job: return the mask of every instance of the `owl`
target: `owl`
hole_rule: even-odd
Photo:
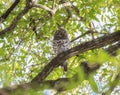
[[[69,40],[67,31],[61,28],[60,28],[55,32],[53,40],[53,49],[56,55],[57,55],[69,49],[70,47],[70,40]],[[66,61],[60,65],[63,67],[64,71],[67,71],[67,61]]]

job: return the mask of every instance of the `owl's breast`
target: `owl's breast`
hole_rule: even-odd
[[[70,47],[70,42],[67,38],[66,40],[54,40],[53,43],[53,49],[56,54],[58,54],[69,49]]]

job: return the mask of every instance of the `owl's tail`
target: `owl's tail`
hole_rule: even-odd
[[[67,72],[68,68],[67,67],[67,61],[65,61],[62,65],[65,72]]]

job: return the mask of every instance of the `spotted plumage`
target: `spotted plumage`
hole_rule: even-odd
[[[56,55],[63,52],[64,51],[68,50],[70,47],[70,40],[69,40],[67,31],[61,28],[60,28],[55,32],[53,40],[53,49]],[[67,65],[66,60],[65,62],[60,65],[63,66],[65,72],[66,70],[67,72]]]

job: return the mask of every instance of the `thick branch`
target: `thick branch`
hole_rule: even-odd
[[[112,48],[107,48],[106,51],[110,54],[114,56],[116,56],[116,50],[120,49],[120,42],[118,42],[118,43],[112,46],[110,47]]]
[[[42,82],[26,83],[20,85],[16,85],[9,87],[1,88],[0,91],[0,95],[8,95],[3,93],[7,93],[11,94],[9,93],[14,93],[18,91],[19,90],[23,91],[22,92],[28,89],[28,90],[32,88],[32,89],[36,89],[40,90],[45,88],[46,90],[47,88],[50,89],[48,88],[52,89],[56,89],[58,91],[63,91],[67,90],[68,84],[71,85],[71,79],[73,84],[73,82],[76,82],[78,85],[78,81],[80,81],[79,74],[76,73],[73,77],[69,78],[60,78],[56,80],[49,80]],[[97,64],[90,66],[89,67],[89,63],[83,62],[82,62],[80,66],[80,69],[82,66],[85,75],[88,77],[90,73],[91,73],[97,70],[98,68],[99,70],[100,65],[98,64],[97,66]],[[116,45],[118,46],[117,44],[112,46],[111,46],[105,50],[110,50],[117,47],[116,46]],[[107,51],[109,54],[113,54],[113,52],[111,51]],[[115,51],[117,51],[118,48],[114,50]],[[63,85],[64,84],[66,85]]]
[[[15,0],[15,1],[10,7],[0,18],[0,23],[4,22],[4,21],[9,15],[13,9],[17,6],[20,1],[21,0]]]
[[[120,31],[116,31],[118,32],[115,32],[111,34],[106,35],[102,37],[100,37],[94,40],[83,43],[71,49],[67,50],[67,51],[62,53],[57,56],[52,60],[51,61],[51,62],[47,64],[43,70],[31,81],[33,82],[38,81],[42,81],[49,75],[52,70],[53,72],[53,69],[57,66],[58,66],[62,63],[67,59],[73,56],[77,55],[86,51],[96,49],[107,45],[115,42],[120,40]]]
[[[19,85],[15,85],[13,86],[0,89],[0,95],[14,94],[17,95],[19,90],[21,92],[22,92],[21,94],[27,93],[25,91],[29,90],[30,89],[37,90],[35,91],[40,90],[41,90],[45,88],[46,89],[55,89],[59,92],[64,91],[68,89],[71,89],[77,86],[78,84],[79,86],[80,79],[78,75],[80,75],[76,73],[73,77],[69,78],[61,78],[54,80],[49,80],[41,82],[34,82],[26,83]],[[84,64],[80,66],[80,68],[82,67],[86,76],[87,76],[93,71],[95,71],[100,67],[96,65],[91,68],[87,63],[82,63],[80,64]],[[74,81],[74,86],[71,87],[71,86],[73,83]],[[81,81],[83,81],[82,78]]]

